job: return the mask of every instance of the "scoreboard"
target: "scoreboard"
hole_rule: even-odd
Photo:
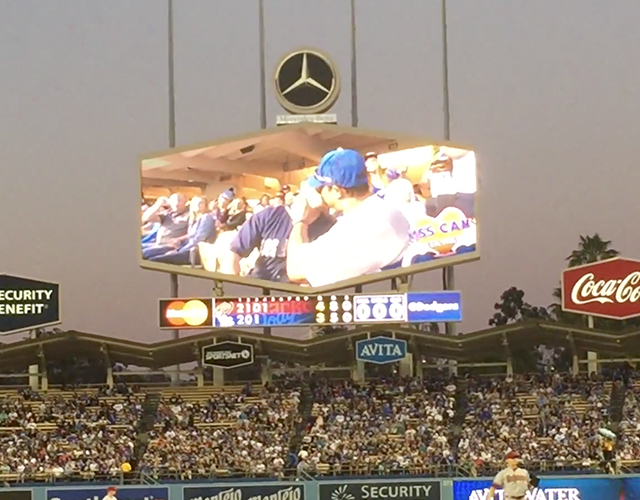
[[[457,291],[419,292],[380,294],[361,294],[298,296],[271,296],[182,299],[160,299],[160,328],[168,329],[297,326],[347,325],[371,323],[413,323],[436,322],[460,322],[462,318],[461,294]]]

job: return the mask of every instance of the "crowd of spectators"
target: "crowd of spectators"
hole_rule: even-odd
[[[500,466],[507,451],[518,450],[529,464],[573,465],[577,469],[594,468],[599,460],[601,443],[598,430],[607,425],[612,383],[601,377],[578,377],[550,374],[508,378],[490,377],[400,379],[362,383],[315,378],[302,380],[284,377],[267,386],[223,391],[206,390],[164,393],[145,443],[144,455],[134,456],[145,409],[143,396],[121,387],[114,391],[70,392],[50,391],[45,395],[30,391],[0,393],[0,475],[53,477],[120,474],[123,464],[137,457],[136,469],[152,474],[189,477],[237,474],[278,477],[294,466],[310,474],[367,473],[379,474],[402,471],[428,475],[434,467],[461,467],[473,474],[485,474]],[[629,386],[617,453],[620,460],[635,460],[640,449],[640,387]]]
[[[544,463],[545,467],[564,466],[569,462],[575,467],[591,467],[598,457],[600,444],[598,430],[608,423],[609,398],[610,388],[600,377],[574,377],[556,374],[548,374],[501,379],[477,378],[468,380],[468,409],[457,449],[457,461],[481,470],[486,465],[496,466],[501,463],[506,452],[517,449],[528,463]]]
[[[122,464],[130,461],[133,450],[137,423],[142,411],[142,398],[125,389],[72,393],[52,392],[44,396],[29,390],[0,395],[0,474],[21,477],[37,477],[48,480],[73,475],[89,478],[96,476],[119,474]]]
[[[221,266],[225,267],[224,272],[235,274],[234,270],[227,268],[230,264],[223,264],[223,257],[229,253],[232,242],[245,222],[253,215],[258,213],[268,207],[289,207],[293,201],[294,194],[288,185],[283,185],[281,190],[272,196],[265,194],[258,200],[248,200],[244,197],[237,196],[233,187],[226,190],[210,202],[205,196],[195,196],[189,199],[183,194],[175,193],[169,197],[161,197],[149,204],[143,199],[141,208],[142,218],[142,239],[143,259],[157,262],[181,265],[202,265],[210,271],[219,271]],[[238,272],[249,273],[256,259],[257,253],[242,259]]]
[[[298,388],[283,382],[262,388],[255,393],[249,388],[238,394],[217,394],[205,401],[184,401],[180,395],[176,394],[162,401],[159,408],[156,428],[150,435],[151,440],[141,463],[141,469],[157,474],[178,474],[183,477],[223,474],[241,471],[257,476],[282,474],[288,459],[289,445],[294,432],[298,412],[300,393]]]
[[[620,427],[620,440],[618,446],[618,454],[622,460],[637,460],[640,455],[640,383],[631,384],[626,393],[626,398],[623,415]]]
[[[453,453],[448,439],[449,425],[455,414],[455,383],[445,380],[426,380],[410,379],[399,382],[386,381],[369,385],[359,385],[346,381],[317,381],[312,383],[313,398],[312,417],[305,434],[300,455],[308,469],[313,471],[372,470],[380,472],[402,469],[424,470],[434,463],[452,463]]]

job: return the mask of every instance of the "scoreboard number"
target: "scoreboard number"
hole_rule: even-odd
[[[389,314],[392,319],[397,320],[403,320],[405,313],[405,308],[403,304],[399,302],[391,302],[389,309]]]

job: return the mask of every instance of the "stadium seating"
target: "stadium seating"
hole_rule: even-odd
[[[53,389],[42,395],[26,390],[0,390],[0,445],[3,452],[0,456],[0,479],[6,481],[21,480],[26,477],[35,480],[50,480],[55,477],[74,475],[86,479],[101,476],[119,474],[121,464],[129,460],[134,446],[135,430],[144,394],[120,394],[109,391],[86,390],[70,392]]]
[[[469,392],[469,411],[462,429],[457,456],[459,462],[477,470],[485,470],[487,465],[492,469],[501,462],[509,450],[518,449],[528,463],[537,463],[539,468],[548,469],[569,464],[574,468],[591,467],[593,458],[598,454],[597,429],[606,424],[611,386],[610,382],[565,376],[554,375],[534,377],[518,377],[513,380],[477,379],[472,382]]]
[[[295,425],[300,394],[295,390],[285,389],[275,386],[258,390],[255,394],[245,386],[218,388],[188,388],[177,393],[173,390],[163,390],[156,426],[152,433],[150,442],[141,464],[141,468],[153,474],[177,476],[181,478],[199,476],[225,476],[240,472],[247,475],[277,475],[282,473],[289,450],[289,445]]]
[[[556,469],[598,470],[600,448],[597,430],[607,423],[612,382],[604,379],[551,374],[530,376],[443,378],[380,380],[361,385],[345,380],[285,378],[267,386],[148,387],[145,393],[120,387],[116,390],[88,389],[65,391],[53,388],[40,395],[30,390],[0,389],[0,479],[6,481],[45,481],[57,478],[91,479],[122,474],[122,463],[134,460],[133,475],[142,473],[164,479],[223,478],[233,476],[277,477],[296,472],[313,475],[364,474],[476,475],[493,474],[508,450],[518,449],[531,467],[549,474]],[[626,393],[618,454],[621,464],[635,467],[640,445],[640,382],[634,382]],[[143,425],[150,411],[149,428]]]

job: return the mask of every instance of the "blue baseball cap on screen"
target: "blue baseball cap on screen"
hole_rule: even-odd
[[[338,148],[338,149],[328,152],[321,160],[314,175],[310,176],[307,180],[309,186],[315,189],[325,186],[335,185],[343,188],[350,189],[368,184],[368,177],[364,157],[355,150]]]

